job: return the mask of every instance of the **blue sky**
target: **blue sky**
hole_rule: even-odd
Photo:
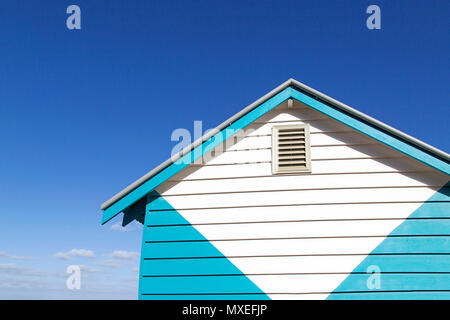
[[[193,130],[193,120],[202,120],[204,129],[214,127],[287,79],[292,77],[390,125],[447,152],[450,148],[448,136],[449,103],[450,3],[446,1],[417,0],[413,1],[342,1],[330,0],[308,1],[144,1],[140,0],[94,1],[79,0],[29,1],[15,0],[0,3],[0,172],[0,299],[12,298],[39,299],[135,299],[137,295],[137,274],[142,228],[134,224],[124,230],[118,227],[121,216],[101,227],[101,203],[169,157],[175,142],[170,141],[171,132],[178,127]],[[66,290],[66,267],[72,264],[81,265],[83,277],[80,290]],[[66,25],[66,9],[71,3],[81,7],[81,30],[67,30]],[[381,30],[368,30],[366,9],[371,3],[381,7]]]

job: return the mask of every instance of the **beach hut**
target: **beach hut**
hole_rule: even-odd
[[[450,299],[450,158],[448,154],[397,130],[295,80],[290,79],[256,101],[104,203],[102,224],[123,212],[123,226],[135,220],[144,225],[139,278],[139,299]],[[443,128],[442,137],[448,140],[448,131]]]

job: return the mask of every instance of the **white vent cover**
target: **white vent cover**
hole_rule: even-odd
[[[288,173],[311,172],[310,156],[309,125],[285,125],[283,126],[274,126],[272,130],[272,169],[274,174],[279,173]]]

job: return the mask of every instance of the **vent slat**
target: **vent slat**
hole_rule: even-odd
[[[305,139],[303,136],[302,138],[290,139],[292,138],[288,139],[279,139],[278,141],[281,143],[288,143],[292,142],[290,143],[304,142],[305,140]]]
[[[293,132],[304,132],[304,129],[294,128],[290,129],[279,129],[278,132],[280,134],[290,133]]]
[[[303,140],[306,138],[303,136],[296,136],[296,137],[280,138],[279,137],[279,141],[298,141],[299,139]]]
[[[302,146],[303,145],[295,146],[291,146],[288,145],[284,146],[280,146],[277,148],[281,151],[282,150],[303,150],[305,149],[304,145]]]
[[[278,142],[279,146],[282,147],[286,147],[290,146],[295,148],[297,147],[301,147],[305,145],[305,142],[304,141],[301,141],[297,142]]]
[[[278,154],[281,155],[285,154],[300,153],[304,153],[307,151],[303,148],[295,148],[297,149],[287,150],[278,150]]]
[[[298,126],[278,127],[274,128],[274,144],[274,160],[276,166],[274,170],[280,172],[303,172],[309,170],[309,148],[307,148],[309,136],[309,131],[307,126]]]
[[[306,157],[306,152],[304,151],[291,151],[287,152],[280,152],[279,155],[280,158],[296,156],[300,156],[305,155]]]
[[[304,136],[304,132],[295,132],[291,133],[279,134],[278,136],[283,138],[285,137],[289,137]]]
[[[279,159],[278,161],[281,163],[285,163],[291,161],[298,161],[299,163],[301,162],[305,162],[306,160],[306,158],[304,157],[297,158],[293,157],[294,158],[287,158]]]
[[[304,161],[291,161],[289,162],[284,162],[279,164],[279,166],[286,166],[301,167],[305,165],[307,163]]]
[[[279,161],[279,165],[286,164],[296,164],[298,165],[307,163],[305,158],[300,158],[296,159],[294,158],[292,159],[280,159]]]

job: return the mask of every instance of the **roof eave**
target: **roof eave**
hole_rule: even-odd
[[[119,200],[154,176],[156,174],[169,166],[198,146],[209,139],[217,133],[255,108],[272,97],[289,87],[293,87],[327,103],[374,126],[422,149],[431,154],[439,157],[450,163],[450,155],[447,153],[385,124],[361,112],[310,87],[291,78],[279,86],[257,100],[233,116],[222,123],[217,127],[198,139],[178,153],[165,161],[142,177],[134,182],[101,205],[101,210],[105,210]]]

